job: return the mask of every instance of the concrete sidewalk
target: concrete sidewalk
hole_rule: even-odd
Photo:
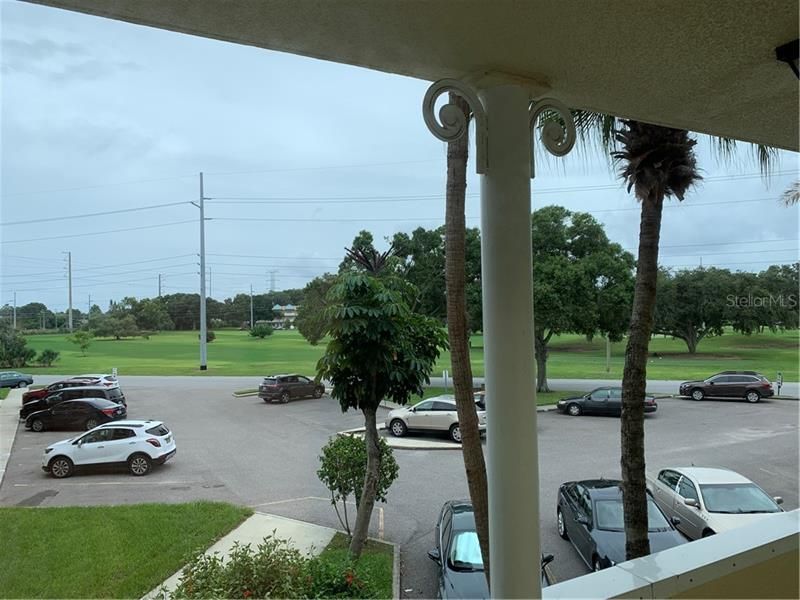
[[[17,431],[19,420],[19,411],[22,401],[22,395],[28,388],[18,388],[16,389],[11,389],[8,396],[4,399],[0,401],[0,485],[2,485],[7,465],[11,452]]]
[[[216,553],[225,556],[237,541],[241,545],[251,544],[254,549],[266,537],[274,534],[277,539],[290,540],[292,546],[304,554],[318,555],[328,545],[336,533],[335,529],[264,513],[256,512],[240,525],[209,548],[205,553],[210,555]],[[164,597],[162,588],[172,591],[178,585],[182,570],[172,575],[161,585],[144,596],[142,600],[156,600]]]

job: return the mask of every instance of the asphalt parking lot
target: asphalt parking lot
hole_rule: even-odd
[[[0,493],[0,506],[45,506],[119,504],[145,502],[180,502],[200,499],[223,500],[256,507],[267,512],[339,528],[327,491],[316,476],[320,448],[332,434],[362,424],[358,412],[343,413],[331,398],[268,405],[254,397],[233,398],[230,391],[242,386],[216,378],[198,381],[190,386],[165,378],[132,378],[130,383],[123,379],[130,418],[151,418],[165,421],[175,433],[178,449],[177,457],[144,478],[134,478],[123,471],[82,473],[66,480],[54,480],[40,470],[42,451],[48,443],[76,435],[69,432],[28,433],[20,424]],[[798,508],[798,403],[793,401],[764,401],[757,404],[669,399],[660,402],[657,414],[647,417],[646,434],[648,470],[670,465],[722,466],[732,468],[759,483],[771,495],[783,495],[785,509]],[[432,546],[433,523],[444,500],[468,496],[460,451],[395,450],[401,474],[390,490],[386,505],[377,504],[371,533],[402,545],[402,588],[406,597],[433,597],[436,592],[436,572],[426,553]],[[557,488],[562,482],[575,479],[619,476],[619,419],[611,417],[570,417],[551,412],[538,414],[540,461],[542,549],[557,556],[552,568],[559,581],[588,572],[571,545],[557,536],[554,517]]]

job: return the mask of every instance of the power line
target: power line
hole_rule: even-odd
[[[237,258],[252,258],[275,259],[307,260],[332,260],[341,261],[343,257],[313,257],[291,256],[274,256],[252,255],[228,254],[222,254],[208,253],[208,256],[228,257]]]
[[[92,270],[110,268],[115,268],[121,266],[125,266],[157,262],[179,258],[192,257],[197,256],[196,252],[187,254],[169,256],[126,263],[120,263],[112,265],[104,265],[88,267],[84,267],[80,269],[75,269],[80,271],[87,270]],[[156,268],[162,268],[161,265]],[[169,267],[162,267],[165,268]]]
[[[80,237],[103,235],[114,233],[158,228],[175,225],[191,223],[196,223],[196,220],[188,220],[163,223],[152,225],[128,228],[112,230],[108,230],[58,236],[52,236],[41,238],[32,238],[21,240],[3,240],[0,244],[7,244],[31,242]]]
[[[702,255],[703,257],[707,256],[724,255],[726,256],[738,254],[751,254],[760,253],[783,252],[798,252],[797,246],[792,248],[760,250],[752,250],[733,252],[707,253],[702,251],[698,254],[675,254],[663,255],[659,258],[665,258],[681,256],[698,256]]]
[[[189,202],[174,202],[161,204],[107,211],[65,216],[45,218],[41,218],[24,221],[6,222],[0,223],[1,226],[15,225],[34,224],[45,222],[59,221],[100,216],[144,211],[186,204]]]
[[[791,241],[797,242],[797,238],[779,238],[781,239],[763,240],[739,240],[731,242],[713,242],[689,244],[667,245],[659,245],[659,249],[668,248],[698,247],[709,246],[732,245],[740,246],[746,244],[752,244],[767,243]],[[637,247],[628,247],[626,249],[634,249]]]
[[[307,167],[284,168],[257,170],[230,171],[226,172],[205,172],[209,175],[227,175],[250,174],[288,172],[324,170],[349,169],[366,168],[382,166],[389,166],[438,162],[443,162],[445,158],[439,158],[435,159],[427,159],[374,163],[368,163],[344,165],[317,166]]]

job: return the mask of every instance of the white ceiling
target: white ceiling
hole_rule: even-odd
[[[486,85],[499,74],[529,85],[532,95],[553,95],[570,106],[798,151],[798,80],[788,66],[775,60],[774,47],[798,38],[798,0],[673,0],[669,2],[644,0],[591,1],[587,0],[486,1],[468,0],[236,0],[31,0],[38,3],[124,21],[431,80],[453,76]]]

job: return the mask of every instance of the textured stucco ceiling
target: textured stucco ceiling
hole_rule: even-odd
[[[798,80],[786,64],[775,61],[774,47],[798,38],[798,0],[597,0],[465,1],[441,0],[31,0],[38,3],[155,27],[432,80],[447,77],[466,78],[486,85],[485,73],[500,73],[530,84],[532,95],[552,95],[572,106],[650,122],[798,150]]]

